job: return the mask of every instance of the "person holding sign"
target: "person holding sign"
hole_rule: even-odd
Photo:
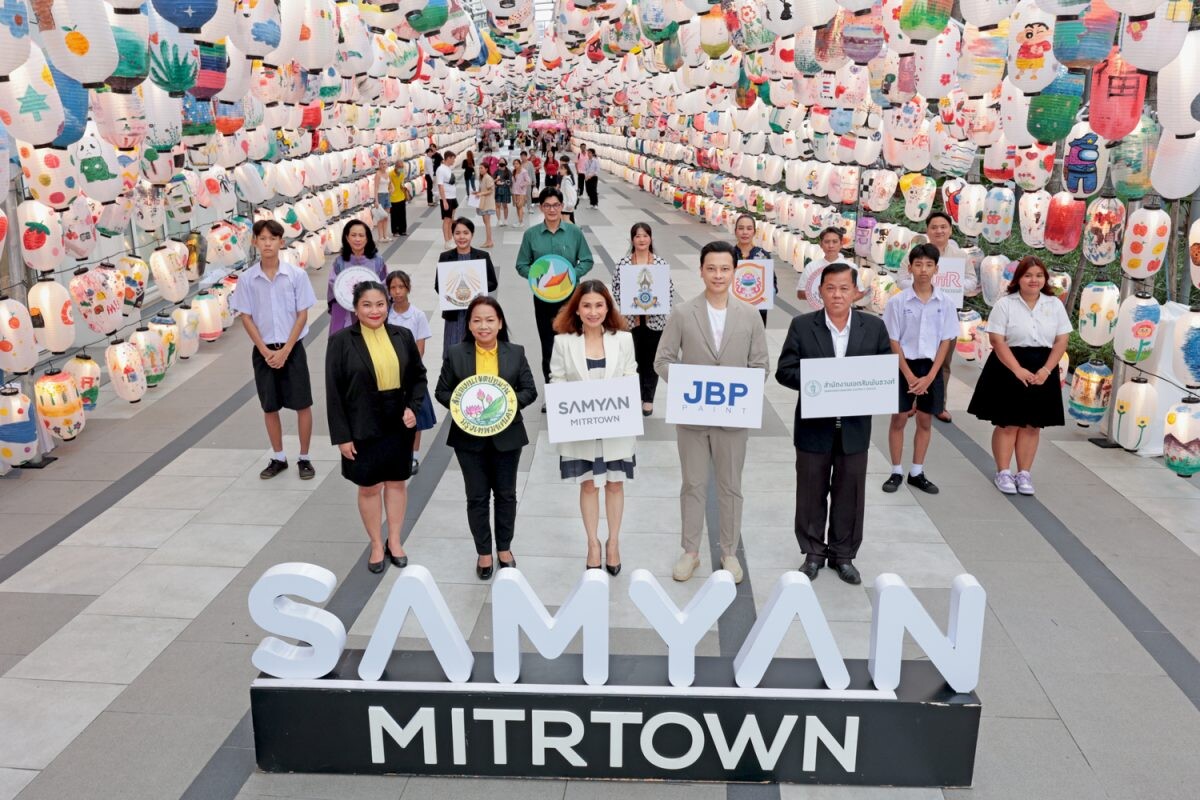
[[[453,236],[455,247],[442,252],[439,256],[438,262],[472,261],[481,260],[486,262],[486,273],[487,291],[490,294],[498,288],[498,279],[489,254],[485,251],[472,247],[472,241],[475,230],[474,222],[465,217],[459,217],[453,224]],[[442,315],[444,326],[443,353],[463,340],[467,327],[467,312],[465,308],[460,310],[443,310]],[[435,271],[434,282],[435,293],[440,295],[439,279]]]
[[[654,360],[658,345],[667,322],[668,314],[649,314],[645,315],[633,315],[626,317],[633,341],[641,394],[643,416],[650,416],[653,411],[654,399],[659,378],[654,368]],[[668,263],[654,252],[651,226],[644,222],[638,222],[631,227],[631,251],[618,262],[613,271],[612,294],[618,310],[623,306],[621,274],[623,266],[654,266],[670,270]],[[668,276],[669,293],[672,305],[676,297],[673,282]]]
[[[599,280],[581,282],[554,322],[556,332],[550,366],[552,383],[615,378],[633,375],[637,372],[633,340],[606,287]],[[579,483],[581,513],[587,537],[587,569],[601,569],[601,546],[598,537],[600,487],[604,488],[608,535],[605,547],[605,569],[615,577],[621,570],[619,535],[624,503],[624,481],[634,479],[634,437],[620,437],[590,441],[559,443],[561,479]]]
[[[655,371],[665,380],[670,380],[670,368],[674,363],[770,370],[764,326],[754,321],[754,308],[730,294],[737,252],[732,244],[719,241],[704,245],[700,255],[700,272],[706,289],[703,294],[672,310],[655,356]],[[712,465],[718,492],[720,525],[721,567],[731,572],[738,583],[744,575],[735,553],[739,545],[743,502],[741,484],[749,429],[714,426],[677,425],[677,444],[682,470],[682,482],[680,495],[683,551],[673,569],[674,580],[689,581],[699,564],[699,551],[704,524],[709,472]]]
[[[472,300],[467,310],[467,331],[463,341],[446,349],[435,393],[438,402],[450,409],[452,422],[446,443],[454,449],[464,477],[468,521],[478,553],[476,572],[481,581],[493,575],[492,532],[489,510],[494,498],[495,547],[501,568],[516,566],[510,549],[515,529],[517,472],[522,448],[529,442],[520,410],[537,400],[537,389],[523,347],[509,342],[502,309],[496,299],[482,295]]]
[[[523,235],[515,266],[516,270],[522,278],[529,279],[534,264],[546,259],[539,267],[536,285],[530,282],[534,295],[534,310],[541,348],[543,380],[550,381],[550,360],[554,335],[553,323],[564,303],[568,300],[576,282],[589,272],[593,265],[593,257],[581,230],[573,224],[563,220],[563,195],[557,188],[546,187],[539,195],[538,200],[545,221],[526,230]],[[551,268],[555,257],[566,260],[566,270],[561,272]]]
[[[871,429],[871,416],[808,418],[802,416],[805,394],[801,378],[801,363],[804,359],[839,358],[892,353],[891,342],[884,322],[863,312],[852,312],[852,304],[858,292],[854,267],[838,262],[824,268],[819,286],[824,308],[792,319],[778,364],[776,381],[800,393],[794,420],[794,443],[797,452],[796,469],[797,476],[795,534],[806,560],[799,570],[812,581],[827,562],[847,584],[861,584],[861,576],[852,562],[862,542],[865,507],[865,480]]]
[[[342,476],[358,486],[358,507],[371,544],[367,567],[373,573],[383,572],[385,557],[401,569],[409,563],[400,540],[407,502],[407,480],[411,477],[413,441],[417,413],[423,404],[427,393],[426,372],[412,334],[407,329],[389,324],[389,300],[384,285],[370,281],[357,284],[353,295],[356,323],[329,338],[325,364],[327,415],[331,441],[340,449]],[[383,535],[383,508],[386,508],[387,539]]]
[[[949,355],[958,334],[958,319],[955,304],[932,284],[940,254],[935,246],[925,243],[912,248],[908,256],[913,285],[888,300],[883,317],[891,342],[891,349],[900,356],[900,374],[899,411],[891,417],[889,432],[889,449],[893,471],[882,487],[885,492],[896,492],[903,480],[902,454],[904,433],[908,419],[914,409],[917,423],[913,446],[913,460],[907,481],[910,485],[931,494],[937,494],[939,490],[923,472],[923,463],[931,439],[932,417],[945,407],[945,390],[941,367]]]
[[[1034,487],[1030,473],[1039,443],[1041,428],[1064,425],[1059,365],[1073,327],[1064,306],[1056,297],[1048,284],[1048,270],[1037,257],[1027,256],[1020,260],[1005,295],[997,301],[988,319],[987,330],[993,349],[983,367],[967,412],[993,424],[992,449],[997,469],[994,484],[1004,494],[1034,495]],[[1010,469],[1015,450],[1018,471],[1014,479]]]
[[[753,260],[772,259],[771,253],[759,246],[752,243],[756,229],[756,221],[750,214],[740,214],[735,223],[735,250],[737,256],[735,264],[743,260]],[[763,308],[760,312],[764,328],[766,325],[768,312]],[[777,279],[772,269],[771,278],[776,295],[778,290]]]

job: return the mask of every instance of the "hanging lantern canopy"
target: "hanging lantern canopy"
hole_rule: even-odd
[[[57,136],[65,121],[64,109],[42,50],[37,44],[30,44],[28,57],[21,66],[10,72],[5,81],[0,81],[0,118],[15,139],[37,146],[49,145]]]
[[[32,401],[15,386],[5,386],[0,389],[0,461],[11,467],[18,466],[27,462],[38,454],[38,434],[31,412]]]
[[[32,321],[29,310],[20,302],[6,295],[0,294],[0,371],[16,374],[29,373],[37,363],[37,345]]]
[[[38,346],[46,348],[53,354],[62,354],[73,345],[75,336],[75,324],[71,299],[67,289],[49,276],[41,277],[29,291],[28,295],[29,311],[32,322],[34,337]]]
[[[178,328],[177,347],[178,359],[187,360],[199,350],[199,316],[192,308],[190,304],[183,304],[175,309],[171,315]]]
[[[1119,255],[1125,224],[1125,207],[1118,198],[1102,196],[1089,203],[1085,215],[1082,245],[1082,253],[1089,263],[1099,266],[1105,266],[1115,261]]]
[[[70,375],[82,403],[82,408],[85,413],[93,411],[96,407],[99,395],[101,371],[99,366],[92,357],[84,353],[78,353],[64,365],[63,371]]]
[[[82,401],[70,375],[58,369],[49,369],[35,383],[35,396],[38,415],[44,429],[59,440],[68,441],[75,438],[83,428],[85,420]]]
[[[1183,400],[1168,411],[1165,420],[1165,426],[1163,452],[1165,465],[1173,472],[1188,479],[1200,471],[1200,399],[1193,396],[1186,396]]]
[[[220,338],[223,330],[219,298],[207,291],[202,291],[193,299],[192,306],[198,317],[199,325],[198,331],[199,337],[202,341],[211,342]]]
[[[1166,211],[1157,207],[1143,206],[1129,215],[1124,237],[1121,254],[1121,266],[1126,275],[1136,280],[1144,280],[1154,275],[1163,266],[1166,248],[1170,237],[1170,218]]]
[[[116,270],[97,267],[90,269],[82,267],[76,271],[69,283],[70,293],[81,313],[83,319],[90,329],[103,335],[110,335],[120,327],[123,290]]]
[[[167,370],[174,365],[178,357],[179,325],[171,315],[158,314],[151,318],[148,326],[151,333],[157,334],[160,338],[165,355],[165,362]]]
[[[161,382],[165,376],[168,364],[166,351],[160,334],[151,330],[146,324],[137,328],[130,338],[129,343],[136,348],[141,356],[146,382],[148,388],[156,388]]]
[[[1146,360],[1152,355],[1161,317],[1161,306],[1148,292],[1139,292],[1126,298],[1119,307],[1114,343],[1115,356],[1129,363],[1138,363]]]
[[[1102,362],[1093,360],[1078,366],[1075,371],[1068,402],[1068,413],[1080,427],[1087,427],[1102,420],[1107,409],[1111,395],[1113,375],[1112,370]]]
[[[1200,389],[1200,306],[1193,306],[1176,320],[1174,328],[1173,369],[1177,378],[1182,379],[1189,389]]]
[[[65,256],[62,227],[58,214],[42,203],[34,200],[21,202],[17,209],[17,224],[15,233],[20,235],[19,241],[24,262],[30,269],[42,272],[54,271],[60,267]]]
[[[111,385],[119,398],[131,403],[138,403],[147,392],[147,383],[141,356],[137,348],[119,337],[112,340],[106,351],[106,359]]]
[[[1156,389],[1143,377],[1138,376],[1128,381],[1118,389],[1115,400],[1115,410],[1113,422],[1113,437],[1120,446],[1129,452],[1135,452],[1145,443],[1147,430],[1150,426],[1152,417],[1157,411],[1158,401]]]

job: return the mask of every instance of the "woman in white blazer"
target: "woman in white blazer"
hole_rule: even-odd
[[[616,378],[638,374],[633,339],[606,286],[596,279],[582,282],[554,320],[556,333],[550,364],[551,383]],[[561,478],[580,484],[580,507],[586,533],[588,550],[586,565],[588,569],[601,569],[601,544],[598,538],[600,486],[604,488],[608,535],[604,548],[604,568],[615,577],[620,571],[619,533],[624,503],[624,481],[633,479],[635,465],[634,436],[559,444]]]

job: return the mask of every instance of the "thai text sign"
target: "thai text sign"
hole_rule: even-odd
[[[836,358],[806,358],[800,360],[800,405],[802,418],[808,419],[897,413],[899,403],[899,382],[898,356],[893,354]]]

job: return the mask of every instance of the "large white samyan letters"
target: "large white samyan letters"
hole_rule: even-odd
[[[960,575],[953,581],[946,636],[899,576],[888,573],[875,578],[868,671],[877,690],[892,691],[899,686],[902,644],[906,630],[956,693],[973,692],[978,682],[987,593],[972,575]],[[515,684],[521,676],[520,630],[544,658],[554,659],[582,630],[583,680],[590,685],[604,685],[608,679],[609,645],[608,634],[610,577],[602,571],[588,569],[553,617],[548,613],[518,568],[498,571],[493,586],[494,679],[501,684]],[[341,656],[346,640],[346,628],[333,613],[288,599],[289,594],[320,603],[330,597],[337,579],[328,570],[306,563],[287,563],[270,568],[251,589],[249,603],[252,620],[269,633],[310,643],[294,646],[272,636],[265,638],[253,655],[253,664],[264,673],[280,679],[317,679],[329,674]],[[361,680],[379,681],[409,611],[416,615],[448,681],[461,684],[470,680],[475,659],[428,570],[416,564],[399,571],[358,668]],[[851,684],[847,668],[808,578],[795,571],[782,576],[734,660],[736,685],[745,689],[757,687],[795,618],[799,618],[825,683],[832,690],[844,690]],[[651,573],[641,568],[632,573],[628,595],[667,645],[669,681],[675,687],[689,687],[695,679],[695,646],[736,597],[732,574],[722,569],[713,573],[682,612],[676,607]]]

